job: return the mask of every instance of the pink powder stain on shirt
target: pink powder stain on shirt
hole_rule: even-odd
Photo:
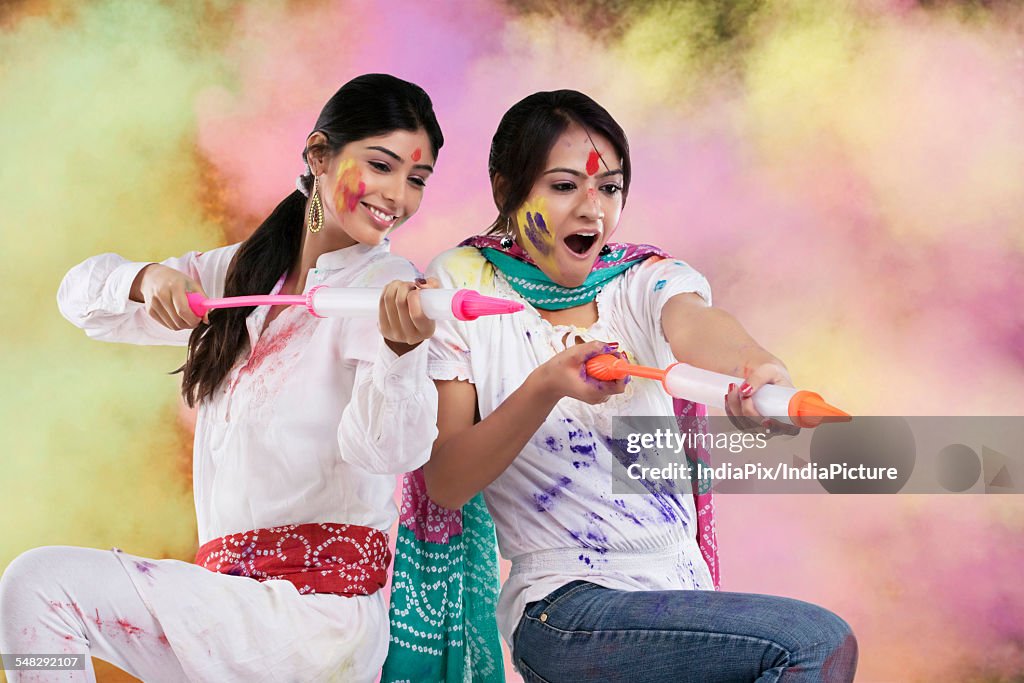
[[[158,637],[158,641],[163,645],[169,647],[170,647],[169,642],[165,634],[160,634]]]
[[[30,645],[34,644],[38,638],[38,634],[35,627],[26,627],[22,629],[22,634],[25,638],[25,642]]]
[[[268,359],[286,348],[294,335],[303,326],[299,321],[290,324],[278,333],[271,336],[265,335],[258,340],[256,346],[245,365],[240,372],[239,376],[248,373],[253,373],[263,365]]]
[[[130,638],[131,636],[145,633],[144,629],[141,628],[130,623],[127,619],[122,618],[117,620],[117,624],[125,635]]]

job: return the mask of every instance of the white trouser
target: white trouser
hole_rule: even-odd
[[[85,671],[6,671],[10,683],[64,681],[80,682],[96,680],[90,657],[104,659],[146,682],[179,682],[188,680],[159,623],[149,611],[119,561],[110,551],[66,546],[52,546],[30,550],[17,557],[7,568],[0,580],[0,654],[80,654],[85,656]]]

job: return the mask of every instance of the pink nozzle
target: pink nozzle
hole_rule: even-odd
[[[458,320],[470,321],[482,316],[507,314],[521,311],[525,306],[521,303],[501,298],[483,295],[475,291],[467,289],[460,289],[452,298],[452,311]]]

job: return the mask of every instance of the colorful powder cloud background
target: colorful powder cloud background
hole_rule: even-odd
[[[485,169],[489,137],[505,108],[532,91],[568,87],[587,92],[613,112],[630,135],[635,176],[617,239],[658,243],[707,274],[720,304],[791,366],[797,384],[812,384],[839,405],[859,414],[1023,414],[1024,390],[1024,8],[1013,2],[835,1],[578,3],[568,10],[545,2],[195,2],[189,3],[29,2],[0,5],[0,174],[3,271],[0,418],[4,489],[0,568],[29,547],[52,544],[119,547],[141,555],[188,559],[196,547],[189,475],[191,418],[175,397],[181,351],[91,343],[59,317],[52,299],[63,272],[86,256],[112,250],[142,261],[242,239],[293,186],[302,145],[321,105],[340,84],[359,73],[382,70],[419,83],[431,93],[447,139],[420,213],[394,236],[394,249],[424,267],[432,255],[488,224],[494,216]],[[861,639],[860,681],[1009,681],[1024,671],[1023,504],[1018,496],[727,497],[719,501],[725,589],[790,595],[822,604],[845,616]],[[123,674],[101,667],[101,681],[127,680]]]

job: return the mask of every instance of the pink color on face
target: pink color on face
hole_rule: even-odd
[[[354,211],[361,199],[361,197],[365,195],[365,183],[360,180],[357,191],[353,193],[346,189],[345,194],[345,200],[347,208],[350,212]]]
[[[588,175],[593,176],[599,169],[599,163],[600,155],[596,150],[592,150],[589,155],[586,165],[586,171]]]
[[[412,153],[411,157],[414,162],[418,162],[421,158],[422,154],[420,149],[418,148]]]
[[[335,188],[335,200],[339,214],[343,207],[350,212],[354,211],[361,199],[365,195],[366,187],[353,160],[349,159],[344,162],[341,168]]]

